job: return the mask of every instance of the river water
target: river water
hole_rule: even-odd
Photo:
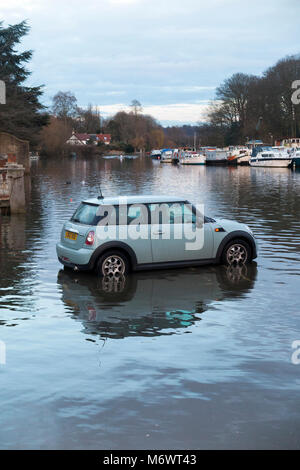
[[[56,160],[33,162],[27,212],[24,216],[1,217],[0,230],[0,449],[169,449],[300,448],[300,367],[294,341],[300,340],[300,173],[285,169],[205,167],[175,167],[147,159]],[[230,218],[249,224],[258,239],[260,250],[257,261],[241,269],[229,269],[219,266],[147,272],[129,276],[118,285],[109,285],[93,275],[64,271],[56,258],[55,246],[64,221],[69,218],[81,200],[98,194],[97,185],[100,179],[104,195],[152,194],[182,195],[196,203],[204,202],[207,216]]]

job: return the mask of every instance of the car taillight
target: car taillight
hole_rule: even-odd
[[[90,231],[87,236],[86,239],[85,244],[90,246],[94,244],[95,238],[95,233],[94,231]]]

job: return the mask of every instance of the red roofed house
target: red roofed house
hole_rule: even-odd
[[[107,145],[109,145],[111,141],[111,135],[109,134],[97,134],[97,138],[98,142],[101,142]]]
[[[109,145],[111,141],[111,135],[109,134],[92,134],[80,133],[76,133],[73,131],[71,136],[66,142],[66,144],[73,145],[87,145],[88,141],[90,140],[96,145],[98,141],[99,142]]]

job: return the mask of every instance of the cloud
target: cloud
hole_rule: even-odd
[[[20,49],[34,49],[34,54],[29,66],[33,73],[29,80],[30,85],[45,84],[44,104],[49,104],[53,95],[59,90],[69,90],[76,94],[79,105],[96,104],[102,108],[119,106],[120,101],[127,104],[136,98],[159,119],[198,121],[205,103],[214,98],[215,88],[225,79],[235,72],[261,74],[266,68],[285,55],[299,52],[298,25],[300,2],[275,0],[241,2],[237,0],[184,0],[92,0],[64,2],[60,0],[0,0],[0,15],[7,25],[27,18],[32,31],[20,44]]]
[[[94,95],[101,96],[110,96],[108,97],[114,96],[118,96],[126,94],[127,93],[123,90],[118,90],[120,91],[114,90],[116,91],[108,91],[96,92],[91,93]]]
[[[142,0],[108,0],[109,2],[109,3],[113,4],[122,5],[127,5],[139,3]]]
[[[165,105],[147,105],[143,106],[143,114],[149,114],[163,124],[167,122],[169,123],[173,122],[174,123],[191,124],[206,120],[206,114],[208,110],[209,103],[206,100],[201,103],[177,103]],[[131,110],[129,106],[123,103],[116,104],[99,106],[100,113],[105,117],[109,117],[120,111],[125,111],[127,112]]]
[[[4,14],[10,11],[16,12],[14,11],[17,9],[26,12],[31,12],[35,9],[40,8],[41,4],[41,0],[9,0],[9,2],[5,0],[0,0],[0,14]]]

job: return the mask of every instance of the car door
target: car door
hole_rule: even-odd
[[[213,232],[210,224],[204,222],[197,227],[199,219],[191,205],[181,201],[177,203],[155,204],[149,204],[151,231],[151,237],[152,257],[154,263],[165,262],[177,262],[182,261],[212,259],[213,249]]]
[[[119,240],[127,244],[134,252],[136,256],[138,264],[147,264],[152,262],[151,238],[150,231],[150,227],[148,221],[148,215],[147,206],[143,204],[132,204],[128,206],[119,205]]]

